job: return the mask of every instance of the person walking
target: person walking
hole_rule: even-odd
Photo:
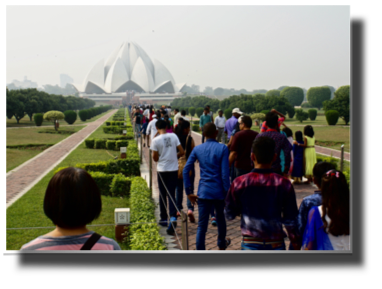
[[[205,124],[212,122],[212,121],[211,117],[209,113],[209,109],[206,107],[205,106],[203,114],[200,117],[199,126],[199,130],[202,131],[202,143],[204,143],[205,137],[203,133],[203,128]]]
[[[193,205],[197,203],[199,210],[199,217],[196,240],[196,250],[205,250],[205,235],[207,231],[210,212],[214,207],[216,211],[216,215],[218,232],[217,244],[220,250],[225,250],[231,242],[229,238],[226,238],[226,223],[224,215],[224,200],[230,185],[229,178],[229,167],[228,162],[229,152],[226,146],[217,142],[216,139],[217,132],[216,127],[213,123],[206,123],[203,128],[203,133],[206,138],[206,142],[194,148],[183,170],[183,177],[186,194]],[[194,195],[193,188],[189,174],[196,161],[199,161],[200,171],[200,180],[197,195]]]
[[[235,134],[232,140],[232,143],[230,147],[230,152],[229,161],[230,167],[233,163],[235,167],[235,178],[248,173],[253,169],[251,162],[251,154],[252,144],[256,137],[259,133],[255,131],[251,130],[252,124],[252,119],[248,116],[243,116],[239,118],[240,131]]]
[[[176,127],[178,124],[178,120],[180,116],[181,118],[181,113],[180,113],[178,108],[175,108],[174,111],[174,126]]]
[[[260,134],[253,143],[251,157],[255,167],[250,173],[237,177],[232,183],[225,200],[225,215],[228,220],[233,220],[237,216],[241,216],[242,250],[286,250],[284,239],[287,236],[283,229],[283,225],[285,226],[290,242],[289,250],[299,250],[301,246],[301,237],[298,230],[297,221],[298,212],[295,192],[291,183],[288,179],[273,172],[271,168],[276,157],[275,150],[276,144],[274,140]]]
[[[227,120],[225,124],[224,133],[228,134],[227,135],[227,139],[229,142],[231,135],[231,134],[236,125],[238,121],[238,118],[244,113],[242,112],[241,112],[239,108],[234,108],[232,111],[232,117]]]
[[[140,137],[140,133],[142,120],[143,116],[140,111],[139,108],[137,108],[135,113],[134,116],[135,130],[138,135],[138,137]]]
[[[149,123],[146,130],[146,135],[151,137],[150,138],[151,142],[150,143],[148,138],[147,140],[147,147],[150,148],[150,144],[153,140],[157,133],[156,125],[155,125],[158,120],[158,118],[156,114],[153,114],[152,116],[153,120],[149,122]]]
[[[194,140],[190,133],[190,122],[183,120],[181,124],[178,125],[176,133],[178,137],[183,149],[185,152],[185,160],[187,161],[191,153],[195,146]],[[184,192],[183,175],[180,179],[178,173],[178,177],[176,191],[176,203],[179,210],[183,210],[183,190]],[[189,218],[190,222],[195,223],[195,218],[193,214],[194,210],[194,206],[187,197],[187,204],[188,210],[187,214]],[[195,170],[193,165],[190,172],[191,187],[193,192],[195,176]]]
[[[256,139],[260,137],[265,136],[272,138],[276,142],[275,149],[275,153],[278,155],[272,165],[272,168],[275,173],[286,176],[288,175],[290,164],[290,153],[292,149],[291,145],[285,136],[279,132],[278,128],[278,116],[275,112],[270,112],[266,114],[266,122],[267,130],[264,132],[257,135]],[[284,172],[281,168],[280,151],[283,150],[285,159]]]
[[[225,116],[223,115],[223,111],[220,109],[218,112],[218,117],[215,118],[214,122],[217,129],[218,130],[217,141],[222,143],[225,144],[225,135],[224,131],[226,120]]]
[[[213,112],[211,110],[210,105],[206,105],[206,106],[208,109],[209,114],[211,117],[211,122],[214,123]]]
[[[163,120],[158,120],[155,124],[158,131],[159,135],[152,140],[151,148],[153,160],[157,163],[157,177],[160,194],[160,226],[167,226],[168,214],[166,208],[169,208],[170,221],[167,230],[167,234],[172,235],[174,234],[177,223],[177,208],[175,202],[175,198],[176,182],[174,182],[178,176],[178,158],[184,155],[184,151],[180,143],[178,138],[175,134],[166,132],[167,123]],[[167,195],[168,197],[168,204],[167,201]]]

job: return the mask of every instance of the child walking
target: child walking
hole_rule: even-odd
[[[296,140],[293,143],[293,157],[294,155],[293,162],[293,168],[291,176],[294,181],[294,184],[299,184],[301,181],[304,174],[304,169],[303,165],[304,157],[304,148],[302,145],[304,144],[303,135],[301,131],[297,131],[295,132],[295,136]]]
[[[350,250],[350,215],[349,188],[344,175],[340,172],[335,170],[329,170],[322,178],[321,185],[322,201],[322,205],[313,207],[309,212],[308,219],[303,238],[303,244],[302,249],[309,250]]]

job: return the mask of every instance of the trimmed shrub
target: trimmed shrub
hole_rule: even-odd
[[[95,139],[95,148],[98,149],[106,149],[106,140],[104,139]]]
[[[198,107],[200,108],[196,108],[196,113],[197,117],[199,117],[203,114],[204,108]]]
[[[126,177],[122,174],[115,174],[114,177],[110,186],[110,190],[111,196],[116,197],[124,197],[128,196],[130,192],[131,180],[131,179]]]
[[[224,116],[226,117],[226,121],[227,120],[232,117],[232,109],[225,109],[224,112]]]
[[[189,106],[188,111],[191,116],[195,116],[195,113],[196,111],[194,107],[190,107]]]
[[[41,126],[43,122],[43,114],[41,113],[35,113],[33,116],[35,124],[37,125],[35,126]]]
[[[286,97],[292,106],[300,106],[304,98],[304,94],[303,90],[299,87],[286,87],[281,90],[280,96],[282,96]]]
[[[138,153],[134,153],[129,150],[127,154],[127,158],[125,159],[114,160],[98,162],[99,163],[88,163],[76,164],[75,168],[76,167],[81,168],[89,172],[103,172],[107,174],[116,174],[121,173],[126,176],[140,176],[140,159]]]
[[[164,244],[164,238],[159,233],[159,228],[156,223],[155,214],[155,204],[151,197],[151,191],[148,189],[146,181],[140,177],[134,177],[131,182],[130,197],[131,219],[131,223],[153,223],[151,224],[142,224],[130,225],[129,230],[129,245],[131,250],[166,250],[166,246]]]
[[[336,125],[336,124],[338,121],[339,115],[338,111],[334,110],[329,110],[328,112],[327,110],[325,114],[328,125]]]
[[[339,160],[333,157],[322,157],[318,156],[317,158],[317,162],[327,162],[332,164],[337,171],[338,165]]]
[[[317,110],[315,109],[310,109],[309,108],[308,113],[310,120],[315,120],[317,116]]]
[[[128,143],[129,144],[127,140],[117,140],[115,143],[115,149],[118,150],[122,147],[128,147]]]
[[[192,125],[192,131],[196,132],[200,132],[199,129],[199,125],[197,124],[198,125],[194,125],[196,124]]]
[[[106,126],[110,126],[111,125],[111,121],[107,121],[105,122]]]
[[[116,145],[116,141],[114,140],[107,140],[106,143],[106,148],[109,150],[114,150]]]
[[[86,121],[88,118],[88,110],[84,109],[86,110],[80,110],[78,114],[81,120],[82,121]]]
[[[271,111],[267,110],[263,110],[259,113],[265,114],[265,115]]]
[[[309,116],[307,112],[305,112],[301,109],[295,109],[296,115],[296,119],[300,121],[301,123],[305,120],[307,120]]]
[[[94,149],[92,148],[94,148],[95,140],[93,139],[86,139],[85,142],[85,146],[88,148]]]
[[[194,123],[192,124],[199,125],[200,121],[199,123],[199,120],[196,120],[192,122]]]
[[[122,134],[124,129],[126,129],[125,127],[117,126],[104,126],[103,128],[103,132],[107,134]]]
[[[68,110],[64,112],[65,117],[64,119],[69,125],[73,124],[76,121],[77,117],[77,113],[75,111],[71,110]]]
[[[323,106],[323,102],[326,100],[330,100],[331,96],[331,91],[329,87],[323,87],[325,86],[321,87],[310,87],[307,92],[307,99],[310,104],[311,105],[319,109]]]
[[[96,183],[99,189],[100,189],[101,195],[110,196],[112,195],[111,190],[110,190],[114,176],[113,174],[107,174],[103,172],[89,172],[89,173],[92,177]]]
[[[307,102],[305,102],[301,104],[301,107],[304,108],[312,108],[314,107]]]
[[[265,114],[261,113],[257,113],[253,114],[250,116],[252,120],[256,120],[256,119],[260,121],[265,121]]]
[[[288,117],[292,119],[294,117],[295,113],[296,112],[294,108],[293,107],[287,111]]]

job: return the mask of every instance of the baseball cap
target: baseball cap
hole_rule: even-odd
[[[239,108],[234,108],[232,111],[232,115],[234,113],[243,114],[243,112],[241,112]]]
[[[153,113],[152,118],[156,118],[157,116],[158,115],[154,114]]]

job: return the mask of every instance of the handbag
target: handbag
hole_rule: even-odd
[[[185,164],[186,166],[187,161],[186,157],[187,151],[188,150],[186,150],[184,155],[179,158],[178,161],[178,179],[183,179],[183,171]],[[186,140],[186,149],[187,147],[187,143],[189,139],[190,135],[189,134]],[[190,178],[192,175],[192,171],[190,171]]]

